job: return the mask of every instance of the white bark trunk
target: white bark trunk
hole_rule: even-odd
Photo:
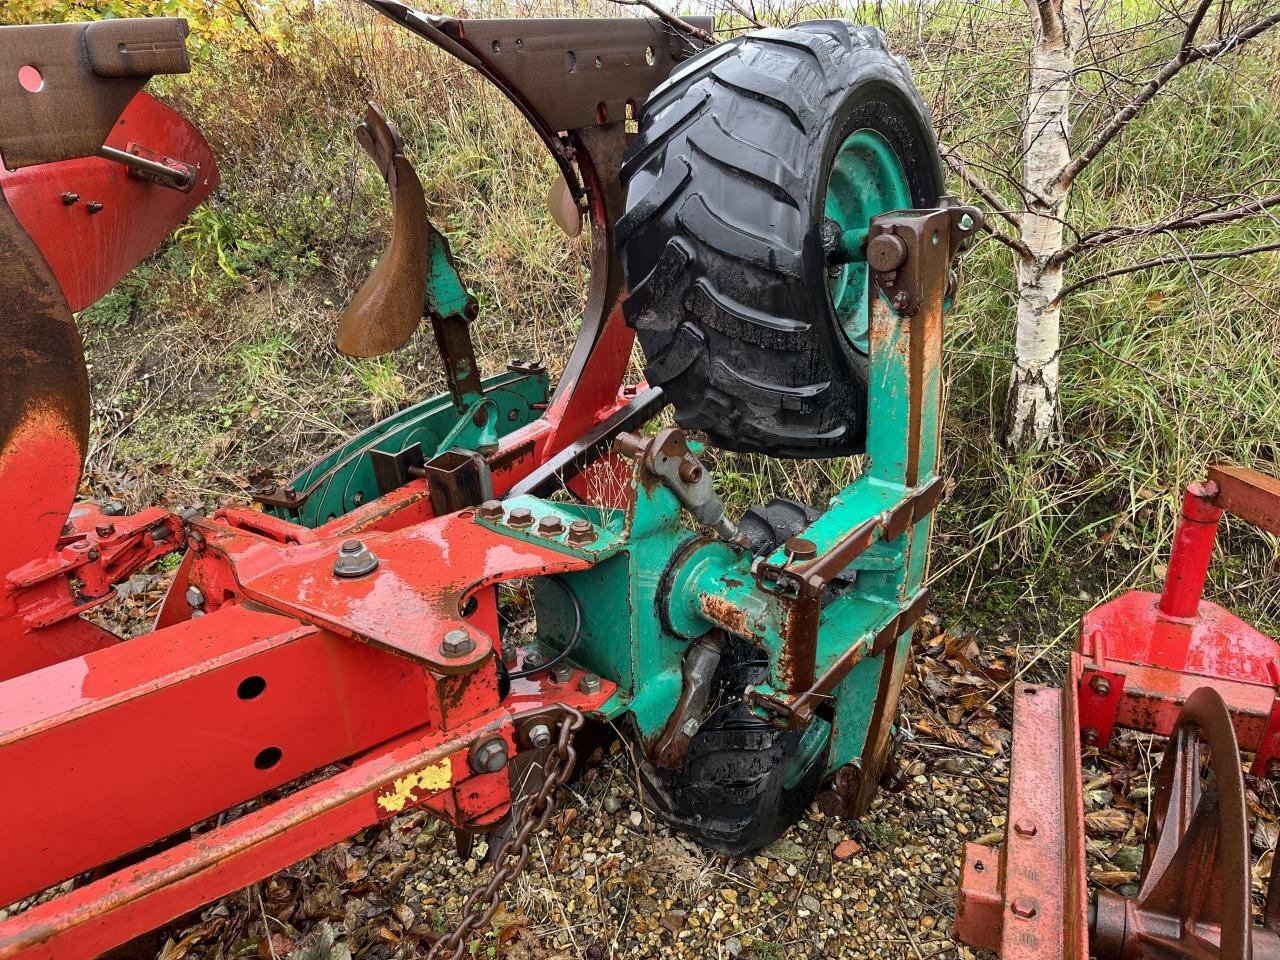
[[[1070,160],[1070,114],[1076,53],[1085,28],[1084,0],[1027,0],[1035,34],[1030,60],[1029,82],[1025,111],[1023,182],[1027,192],[1026,210],[1021,216],[1020,237],[1034,259],[1018,261],[1016,268],[1017,294],[1015,356],[1007,400],[1003,442],[1013,452],[1055,443],[1059,440],[1058,381],[1061,312],[1057,297],[1062,288],[1062,266],[1048,266],[1050,259],[1063,248],[1063,222],[1069,185],[1059,183],[1059,175]]]

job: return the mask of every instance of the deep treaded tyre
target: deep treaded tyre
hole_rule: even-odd
[[[826,724],[809,732],[786,730],[752,715],[742,699],[746,685],[761,682],[767,674],[767,660],[762,652],[730,634],[725,636],[722,658],[713,681],[714,706],[691,743],[686,761],[677,771],[651,766],[641,754],[636,759],[636,772],[643,801],[663,819],[704,846],[736,856],[744,856],[772,842],[801,817],[815,797],[823,777],[827,747]]]
[[[617,224],[616,240],[631,292],[624,308],[645,352],[648,381],[663,388],[683,428],[701,430],[720,448],[797,458],[837,456],[862,451],[867,431],[866,262],[828,268],[824,243],[835,223],[842,230],[865,228],[871,217],[897,208],[937,206],[944,182],[929,117],[904,64],[888,52],[881,32],[837,19],[756,32],[709,48],[678,67],[643,107],[638,138],[621,167],[628,210]]]

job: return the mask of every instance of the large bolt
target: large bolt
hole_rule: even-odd
[[[365,576],[377,568],[379,561],[360,540],[352,539],[344,542],[339,549],[337,557],[334,564],[333,571],[336,576],[344,578],[355,578]]]
[[[551,742],[551,732],[549,727],[544,723],[539,722],[530,726],[527,733],[528,740],[533,747],[540,749],[550,746]]]
[[[1035,901],[1029,897],[1018,897],[1011,904],[1010,909],[1015,916],[1025,919],[1030,919],[1035,917],[1038,913],[1038,909]]]
[[[506,664],[510,664],[516,661],[518,652],[517,647],[513,640],[509,639],[504,639],[501,644],[500,651],[502,660]]]
[[[570,545],[583,546],[593,542],[597,539],[594,527],[590,521],[583,519],[578,519],[570,522],[567,541]]]
[[[507,518],[507,522],[510,527],[518,529],[522,529],[527,528],[531,525],[533,520],[532,513],[528,508],[518,507],[510,511]]]
[[[522,667],[524,671],[536,670],[542,667],[546,659],[535,650],[526,653],[523,662]]]
[[[1038,833],[1038,827],[1032,820],[1020,820],[1014,823],[1014,831],[1020,836],[1028,838],[1033,837]]]
[[[506,741],[499,737],[494,737],[475,745],[470,752],[469,759],[469,765],[475,773],[495,773],[500,771],[506,766],[508,755]]]
[[[115,532],[115,524],[108,522],[96,525],[95,530],[96,533],[99,537],[104,538],[112,536]]]
[[[1088,746],[1096,746],[1099,741],[1099,734],[1096,728],[1089,727],[1082,730],[1082,741]]]
[[[458,658],[470,654],[475,648],[475,640],[463,629],[452,629],[445,634],[441,644],[441,653],[445,656],[451,658]]]
[[[870,240],[867,245],[866,252],[868,262],[874,270],[884,272],[898,269],[906,261],[908,253],[906,243],[897,235],[889,233],[881,233]]]
[[[497,521],[502,520],[505,512],[500,501],[494,500],[488,500],[481,504],[477,511],[477,515],[482,519]]]
[[[581,678],[579,684],[579,691],[586,695],[590,695],[599,694],[601,687],[601,677],[592,673],[586,673]]]
[[[204,608],[206,598],[202,590],[198,587],[194,585],[189,585],[185,592],[185,599],[191,609],[195,610]]]
[[[803,537],[793,536],[786,541],[785,549],[792,561],[800,562],[813,559],[817,554],[817,546],[813,541]]]
[[[540,519],[536,529],[538,534],[546,536],[556,536],[562,533],[564,529],[563,523],[559,517],[553,515],[549,515]]]
[[[1089,687],[1097,695],[1104,697],[1110,693],[1111,688],[1111,684],[1108,678],[1100,674],[1094,674],[1089,682]]]
[[[571,665],[565,662],[559,662],[551,670],[551,676],[554,682],[558,684],[562,684],[566,683],[571,679],[573,671]]]

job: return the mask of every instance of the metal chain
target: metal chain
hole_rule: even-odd
[[[544,780],[538,791],[527,799],[515,817],[513,826],[494,857],[494,873],[489,882],[474,889],[462,905],[460,917],[453,930],[436,941],[428,951],[426,960],[446,956],[453,960],[463,960],[469,939],[476,928],[487,927],[498,908],[503,887],[521,873],[528,859],[532,838],[545,828],[556,809],[556,792],[572,775],[578,758],[572,739],[585,721],[579,710],[562,704],[556,742],[544,766]]]

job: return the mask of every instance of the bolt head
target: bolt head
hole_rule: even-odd
[[[687,483],[694,484],[698,483],[702,478],[704,474],[704,469],[702,465],[696,458],[691,455],[687,455],[682,460],[678,470],[678,474],[681,480]]]
[[[959,229],[963,232],[967,232],[974,228],[973,218],[968,214],[963,214],[958,223]]]
[[[599,693],[601,688],[601,677],[592,673],[586,673],[581,678],[579,684],[579,691],[584,694],[589,695],[594,695]]]
[[[528,730],[527,734],[530,744],[534,747],[540,749],[550,746],[552,738],[550,728],[544,723],[535,723]]]
[[[597,539],[594,526],[589,520],[579,519],[571,522],[569,526],[568,543],[572,545],[582,546],[593,542]]]
[[[518,507],[510,511],[507,517],[507,521],[508,525],[514,528],[528,528],[532,523],[532,513],[528,508]]]
[[[551,670],[551,675],[554,682],[558,684],[562,684],[566,683],[571,679],[573,671],[571,666],[567,663],[561,662],[555,665]]]
[[[444,656],[455,658],[469,655],[475,648],[475,640],[463,629],[454,629],[447,632],[441,642],[441,652]]]
[[[1033,821],[1027,820],[1019,820],[1014,825],[1014,830],[1019,836],[1026,837],[1034,837],[1038,831],[1038,827]]]
[[[1266,769],[1268,778],[1275,779],[1280,779],[1280,758],[1273,758],[1268,761]]]
[[[343,578],[356,578],[364,576],[374,571],[377,567],[379,562],[377,558],[360,540],[350,539],[341,544],[334,564],[333,571],[336,576]]]
[[[104,538],[109,537],[115,533],[115,524],[108,522],[96,525],[95,531],[98,536]]]
[[[564,525],[560,518],[555,516],[547,516],[538,521],[537,528],[538,534],[551,536],[558,535],[564,531]]]
[[[788,539],[785,544],[785,549],[793,561],[805,561],[813,559],[817,554],[817,546],[811,539],[795,536]]]
[[[1094,728],[1085,728],[1082,732],[1082,739],[1085,744],[1089,746],[1096,746],[1099,741],[1099,736],[1098,731]]]
[[[517,658],[517,647],[513,641],[507,639],[502,642],[500,651],[503,662],[507,664],[514,663]]]
[[[532,670],[540,668],[546,660],[535,650],[527,652],[524,658],[522,666],[523,670]]]
[[[206,598],[202,590],[198,587],[194,585],[189,585],[185,592],[185,598],[188,605],[194,610],[203,608],[206,602]]]
[[[481,504],[477,511],[477,515],[482,519],[499,521],[504,517],[505,512],[500,501],[494,500],[488,500]]]
[[[906,261],[908,253],[906,243],[897,235],[890,233],[881,233],[872,238],[867,244],[866,253],[867,259],[873,270],[884,272],[898,269]]]
[[[1089,687],[1094,693],[1100,696],[1107,696],[1111,690],[1111,683],[1108,678],[1100,674],[1094,674],[1089,682]]]
[[[1030,919],[1035,917],[1039,911],[1035,899],[1028,897],[1019,897],[1014,900],[1010,906],[1011,912],[1016,916],[1025,919]]]
[[[483,774],[500,772],[506,765],[508,757],[506,741],[499,737],[494,737],[478,744],[473,747],[469,756],[469,764],[474,772]]]

